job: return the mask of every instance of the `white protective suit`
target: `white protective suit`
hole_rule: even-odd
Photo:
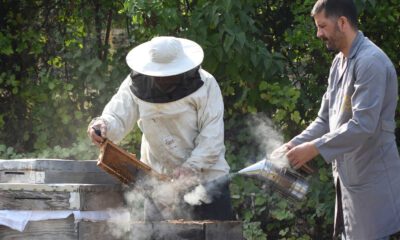
[[[210,180],[228,173],[229,167],[225,159],[224,132],[223,114],[224,110],[223,100],[220,89],[214,77],[204,70],[200,68],[199,73],[204,84],[193,93],[176,101],[165,103],[152,103],[143,101],[133,94],[130,88],[131,82],[131,76],[127,77],[121,85],[118,91],[106,106],[101,116],[107,123],[107,138],[114,142],[119,142],[133,129],[136,121],[143,134],[141,145],[141,156],[140,160],[152,167],[157,172],[170,175],[178,167],[183,166],[198,170],[203,180]]]

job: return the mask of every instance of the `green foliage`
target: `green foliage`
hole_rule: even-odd
[[[225,120],[226,156],[233,172],[261,159],[266,152],[262,145],[252,134],[254,126],[247,124],[248,117],[256,113],[265,113],[283,133],[286,140],[296,135],[314,119],[319,108],[320,100],[325,90],[330,64],[333,56],[316,37],[314,23],[309,14],[315,1],[245,0],[241,1],[225,0],[209,1],[205,0],[171,1],[156,0],[94,1],[12,1],[2,0],[0,7],[0,158],[10,159],[31,157],[50,158],[94,159],[99,151],[86,138],[86,127],[91,118],[100,114],[105,105],[129,71],[125,63],[125,56],[130,48],[157,35],[171,35],[190,38],[202,45],[205,52],[205,60],[202,67],[214,75],[221,86],[225,103]],[[248,239],[330,239],[333,225],[334,192],[330,166],[318,157],[312,164],[318,171],[308,178],[312,187],[305,201],[296,203],[285,199],[258,181],[237,177],[232,181],[231,188],[234,208],[238,218],[244,221],[244,235]],[[400,0],[356,0],[360,11],[359,26],[362,31],[386,52],[400,73],[399,37],[400,33]],[[121,145],[130,152],[138,152],[140,142],[140,132],[136,131],[125,138]],[[124,29],[127,35],[125,44],[111,44],[111,29]],[[395,135],[400,136],[399,127]],[[398,110],[396,119],[400,119]]]
[[[267,238],[267,234],[263,232],[260,226],[261,223],[259,222],[249,222],[245,220],[243,226],[243,231],[245,239],[250,240],[262,240]]]
[[[47,3],[40,1],[2,1],[1,11],[0,46],[1,44],[0,61],[5,64],[0,65],[0,127],[5,128],[0,135],[0,141],[6,145],[14,147],[17,152],[39,151],[56,146],[69,147],[80,138],[85,135],[84,127],[92,116],[100,113],[101,107],[109,97],[109,93],[114,92],[122,76],[127,72],[126,67],[121,68],[113,56],[107,55],[104,50],[106,44],[100,45],[96,39],[100,36],[105,28],[105,22],[100,22],[99,18],[106,19],[104,14],[108,13],[108,7],[113,7],[106,1],[98,1],[92,4],[84,1],[71,3],[60,1],[54,1]],[[103,6],[102,10],[96,11],[97,6]],[[115,76],[119,80],[113,82]]]
[[[212,1],[156,1],[126,1],[125,6],[125,12],[132,15],[132,35],[142,37],[146,40],[156,35],[174,35],[192,39],[202,45],[205,51],[205,60],[202,67],[213,73],[220,83],[222,91],[225,96],[225,102],[234,108],[227,108],[227,113],[232,114],[236,112],[250,112],[267,111],[271,109],[273,104],[266,100],[273,98],[281,104],[283,108],[294,107],[298,95],[295,89],[289,85],[287,79],[285,84],[279,74],[283,72],[284,62],[283,56],[277,52],[271,52],[262,40],[264,31],[256,25],[255,19],[267,14],[269,9],[261,9],[262,1],[230,1],[226,0]],[[282,88],[275,95],[271,95],[270,88]],[[260,94],[266,101],[259,101]],[[171,12],[177,13],[172,17]]]
[[[19,159],[28,158],[51,159],[75,159],[84,160],[95,159],[98,153],[97,148],[93,147],[90,142],[85,139],[80,139],[75,143],[70,146],[66,147],[62,147],[58,145],[51,148],[46,148],[33,152],[22,153],[18,152],[12,147],[8,147],[5,145],[0,145],[0,159]]]

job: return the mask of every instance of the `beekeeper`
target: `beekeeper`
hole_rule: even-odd
[[[398,96],[398,81],[394,65],[385,53],[363,34],[357,27],[357,13],[355,3],[351,0],[318,0],[313,7],[312,13],[317,29],[317,37],[323,40],[329,50],[338,52],[333,61],[330,71],[327,90],[321,101],[321,107],[317,117],[303,132],[284,145],[289,149],[286,156],[296,169],[320,154],[326,162],[332,164],[334,182],[336,187],[336,204],[334,238],[340,235],[343,240],[376,240],[389,239],[390,235],[400,231],[400,160],[394,133],[396,128],[395,115]]]
[[[201,181],[210,181],[228,173],[230,169],[225,159],[224,132],[223,114],[224,110],[223,100],[220,89],[214,77],[200,66],[203,60],[204,54],[201,46],[191,40],[167,36],[161,36],[139,45],[131,50],[125,59],[132,71],[123,82],[116,93],[105,107],[101,116],[93,119],[88,128],[88,133],[91,139],[95,144],[99,144],[106,138],[116,143],[122,140],[129,132],[133,130],[136,122],[142,133],[141,151],[140,160],[152,167],[157,172],[168,175],[176,179],[192,176],[198,176]],[[221,190],[222,194],[210,204],[204,204],[197,207],[193,219],[211,219],[224,220],[231,217],[231,209],[229,189],[226,184]],[[95,134],[94,129],[101,129],[101,138]]]

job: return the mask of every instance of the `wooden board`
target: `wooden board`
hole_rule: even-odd
[[[0,183],[0,209],[3,210],[83,210],[92,211],[120,207],[124,205],[123,191],[119,185],[85,184],[20,184]]]
[[[41,239],[46,240],[55,239],[60,240],[64,239],[69,240],[107,240],[111,239],[116,240],[206,240],[243,240],[242,227],[242,222],[238,221],[173,221],[151,222],[133,222],[131,225],[131,230],[125,235],[118,238],[112,235],[110,229],[112,226],[108,225],[106,221],[93,222],[87,221],[81,221],[75,224],[72,216],[65,219],[38,221],[29,222],[24,232],[19,232],[0,225],[0,239],[8,240],[9,239],[30,239],[37,240]]]
[[[5,240],[14,240],[18,239],[25,240],[23,239],[36,240],[55,240],[53,239],[62,240],[78,240],[78,232],[74,222],[74,218],[75,217],[71,216],[65,219],[60,219],[41,221],[32,221],[28,223],[24,231],[22,232],[17,231],[4,226],[0,225],[0,239]]]
[[[83,221],[79,222],[79,240],[117,240],[122,239],[112,235],[110,230],[110,226],[108,225],[106,221],[93,222],[87,221]]]
[[[127,239],[136,240],[158,239],[169,240],[221,240],[243,240],[242,226],[242,222],[238,221],[175,221],[152,222],[136,222],[132,224],[132,228]]]
[[[0,160],[0,183],[79,183],[102,184],[116,184],[118,181],[97,167],[97,160],[72,160],[50,159],[12,159],[10,160]]]
[[[137,240],[160,239],[167,240],[181,240],[185,239],[196,240],[204,240],[204,228],[203,224],[197,224],[183,223],[175,224],[167,222],[151,222],[153,223],[145,222],[135,222],[132,226],[132,228],[129,234],[128,239]]]
[[[213,239],[217,239],[238,240],[243,240],[242,223],[237,221],[216,221],[218,222],[206,223],[205,224],[205,239],[209,240]]]
[[[28,223],[24,231],[20,232],[0,225],[0,239],[5,240],[14,240],[19,239],[23,240],[27,239],[32,240],[103,240],[119,240],[116,237],[111,235],[109,227],[105,221],[95,222],[86,221],[74,222],[74,218],[71,214],[70,218],[39,221],[32,221]]]

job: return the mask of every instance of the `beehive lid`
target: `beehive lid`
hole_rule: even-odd
[[[10,183],[0,183],[0,190],[21,191],[26,191],[49,192],[93,192],[114,191],[121,191],[122,189],[121,185],[109,184],[42,184]]]
[[[0,162],[0,183],[43,183],[47,184],[64,183],[112,184],[119,183],[116,180],[97,167],[97,160],[75,160],[53,159],[14,159],[6,160],[2,159]]]
[[[55,159],[0,159],[0,170],[25,170],[48,171],[58,171],[79,172],[83,171],[88,172],[101,172],[96,165],[96,160],[77,160]]]

